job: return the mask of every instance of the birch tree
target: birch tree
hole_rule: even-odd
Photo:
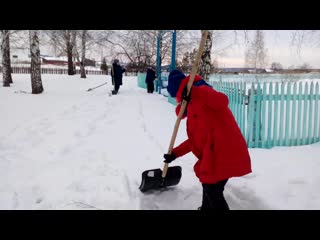
[[[202,54],[198,72],[201,77],[205,80],[207,81],[209,80],[209,76],[211,72],[212,66],[211,61],[211,57],[212,39],[212,31],[208,31],[207,40],[206,38],[205,48]],[[202,32],[205,30],[201,30]]]
[[[73,75],[75,74],[74,69],[73,56],[74,50],[74,38],[75,30],[49,30],[45,31],[49,37],[51,41],[51,43],[57,55],[62,55],[66,54],[67,55],[68,67],[68,75]]]
[[[2,62],[2,66],[3,82],[3,86],[6,87],[10,87],[10,83],[13,83],[12,79],[11,70],[10,51],[10,30],[1,30],[1,44]]]
[[[267,59],[267,49],[265,48],[264,41],[264,35],[263,31],[259,30],[256,30],[254,39],[249,45],[246,51],[245,56],[245,61],[246,67],[250,67],[255,69],[256,72],[257,68],[261,68],[265,67]]]
[[[31,78],[32,94],[39,94],[43,92],[44,91],[41,78],[41,61],[40,57],[39,38],[39,31],[37,30],[29,30],[30,47],[31,59]]]

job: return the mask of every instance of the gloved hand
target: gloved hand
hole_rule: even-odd
[[[190,101],[191,97],[191,90],[188,97],[187,94],[187,85],[186,85],[183,90],[182,95],[182,99],[188,102]]]
[[[170,154],[164,154],[165,161],[163,162],[167,163],[170,163],[176,159],[176,157],[174,153],[173,152]]]

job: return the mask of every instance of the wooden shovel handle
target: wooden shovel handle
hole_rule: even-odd
[[[195,61],[193,64],[192,69],[189,80],[187,86],[187,96],[189,96],[190,92],[195,76],[197,72],[198,68],[201,58],[205,45],[208,33],[208,30],[203,30],[200,44]],[[187,101],[183,100],[182,103],[178,116],[176,120],[174,128],[169,147],[168,152],[170,155],[172,151],[174,146],[175,141],[179,127],[183,114],[187,105]],[[168,168],[168,163],[165,163],[162,173],[162,177],[165,178]]]

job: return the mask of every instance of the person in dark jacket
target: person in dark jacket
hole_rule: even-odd
[[[176,113],[178,116],[183,98],[187,101],[187,106],[183,118],[187,118],[187,133],[188,139],[183,142],[178,146],[174,148],[171,154],[164,154],[165,162],[169,163],[191,151],[198,159],[194,167],[195,173],[202,185],[203,190],[202,205],[198,210],[229,210],[229,207],[224,197],[223,193],[225,185],[230,177],[239,177],[251,173],[251,161],[246,142],[242,134],[232,113],[228,107],[229,102],[228,97],[224,94],[215,90],[209,85],[198,75],[196,75],[189,96],[186,96],[186,86],[189,80],[190,76],[186,77],[183,73],[177,70],[173,70],[169,75],[167,89],[170,95],[176,98],[178,104],[176,108]]]
[[[112,92],[114,95],[118,93],[120,86],[121,84],[122,86],[122,78],[123,74],[125,71],[125,69],[121,67],[118,59],[114,59],[112,66],[111,71],[112,84],[114,85],[114,90]]]
[[[145,81],[147,85],[147,92],[149,93],[153,93],[154,91],[154,80],[156,79],[156,75],[155,70],[151,67],[147,69],[146,79]]]

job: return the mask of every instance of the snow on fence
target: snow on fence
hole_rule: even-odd
[[[258,148],[270,148],[274,146],[294,146],[311,144],[320,141],[320,101],[319,82],[296,82],[268,83],[248,84],[244,82],[210,82],[215,89],[224,93],[229,97],[229,106],[244,136],[249,147]]]

